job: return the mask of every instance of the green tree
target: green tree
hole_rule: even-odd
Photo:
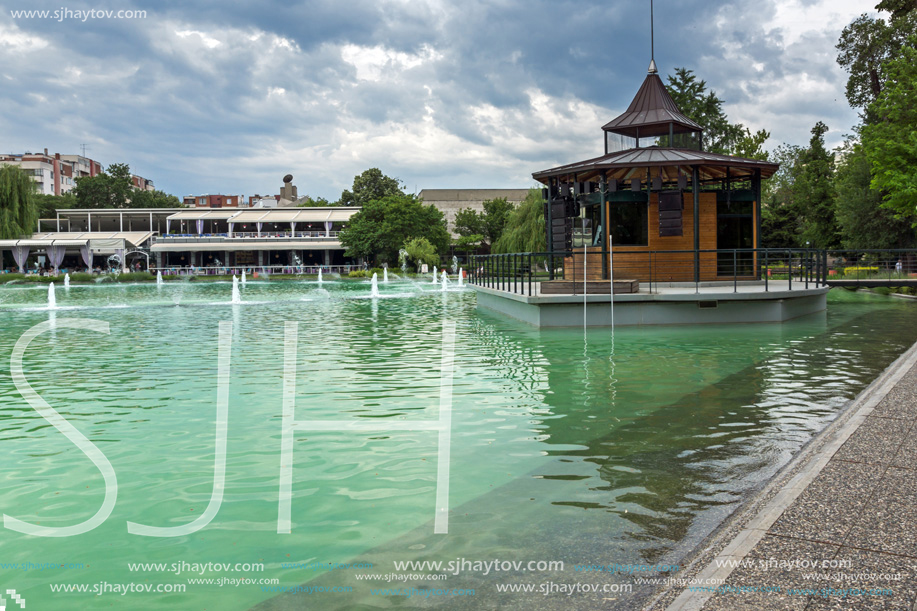
[[[435,248],[424,236],[407,241],[403,247],[407,253],[409,258],[414,261],[419,272],[421,264],[426,264],[432,266],[437,266],[440,262],[440,258]]]
[[[731,153],[736,156],[748,159],[754,159],[764,161],[768,161],[770,157],[769,153],[763,148],[765,143],[770,137],[770,132],[762,129],[753,134],[748,128],[744,128],[744,133],[737,142]]]
[[[545,252],[547,248],[546,241],[546,230],[544,214],[544,202],[541,189],[533,188],[528,193],[524,201],[517,207],[509,213],[504,230],[501,236],[492,246],[492,251],[496,253],[531,252]]]
[[[515,205],[507,201],[506,198],[497,198],[492,200],[487,200],[483,202],[484,212],[482,216],[483,224],[483,233],[490,244],[495,243],[504,233],[511,212],[515,209]]]
[[[89,209],[106,208],[127,208],[133,186],[130,170],[128,164],[113,164],[108,167],[107,172],[101,172],[95,176],[77,178],[73,192],[76,198],[77,207]]]
[[[885,11],[891,13],[892,19],[897,19],[906,16],[909,12],[917,10],[917,0],[882,0],[875,8],[881,11]]]
[[[59,196],[48,194],[35,194],[34,198],[39,211],[39,218],[55,218],[57,209],[70,209],[75,207],[76,203],[76,198],[72,193],[66,192]]]
[[[454,222],[454,230],[459,236],[466,237],[474,235],[480,235],[483,241],[485,232],[483,215],[471,208],[463,208],[456,211]]]
[[[365,257],[380,263],[397,264],[397,255],[400,248],[407,242],[415,238],[424,237],[431,243],[437,252],[445,252],[451,240],[442,213],[432,205],[426,206],[413,195],[391,195],[380,199],[368,201],[362,206],[362,210],[353,216],[339,235],[341,242],[346,248],[346,257]]]
[[[871,187],[872,174],[869,162],[861,145],[851,141],[844,147],[842,162],[838,165],[835,178],[835,188],[837,193],[836,214],[842,237],[842,243],[845,248],[856,249],[879,249],[912,248],[917,246],[917,233],[911,228],[911,223],[917,221],[917,216],[912,212],[905,218],[896,218],[893,212],[882,207],[882,194]]]
[[[762,203],[762,245],[767,248],[794,248],[799,246],[799,235],[801,231],[800,216],[797,199],[796,179],[801,170],[801,158],[804,151],[801,147],[795,145],[781,144],[775,151],[772,156],[774,162],[779,164],[779,170],[768,180],[763,182]]]
[[[861,133],[863,149],[872,169],[872,188],[883,194],[883,204],[901,217],[912,217],[917,203],[917,106],[914,102],[917,97],[917,35],[912,35],[909,43],[901,49],[899,57],[884,64],[887,79],[886,84],[870,108],[870,112],[878,120],[864,126]]]
[[[456,248],[461,251],[475,251],[482,247],[485,241],[485,236],[482,234],[471,234],[466,236],[461,236],[455,239],[454,243]]]
[[[485,244],[493,244],[502,236],[510,214],[516,207],[504,198],[497,198],[492,200],[487,200],[482,203],[483,211],[479,212],[471,208],[464,208],[457,211],[454,223],[454,230],[460,237],[456,242],[457,246],[470,247]]]
[[[147,191],[135,190],[130,193],[129,198],[128,207],[133,208],[166,208],[181,207],[181,202],[176,196],[167,194],[159,190]]]
[[[864,108],[877,99],[889,77],[884,66],[890,60],[899,56],[902,48],[909,45],[913,47],[913,42],[907,43],[908,36],[917,29],[917,10],[914,10],[913,2],[904,2],[900,0],[891,0],[878,4],[876,9],[893,12],[889,21],[863,14],[844,29],[836,46],[838,52],[837,61],[849,74],[846,90],[847,100],[853,108]]]
[[[299,203],[297,207],[328,207],[337,205],[338,204],[329,202],[326,198],[320,197],[312,198],[307,196]]]
[[[110,180],[108,185],[109,191],[109,207],[116,208],[127,208],[133,188],[132,178],[128,164],[118,163],[120,164],[110,164],[107,170]]]
[[[346,206],[362,206],[370,201],[382,199],[391,196],[404,196],[398,179],[386,176],[377,168],[370,168],[354,178],[352,190],[344,190],[337,205]]]
[[[834,210],[835,193],[833,185],[834,171],[834,157],[824,146],[824,135],[829,128],[820,120],[811,131],[812,135],[809,148],[804,151],[799,159],[801,165],[794,186],[798,200],[796,205],[802,221],[802,231],[800,237],[800,242],[814,248],[834,248],[840,245],[840,234]]]
[[[34,199],[36,184],[28,174],[16,165],[1,165],[0,170],[0,239],[13,239],[30,235],[35,231],[39,215],[38,207]]]
[[[697,79],[693,72],[685,68],[676,68],[674,76],[669,74],[666,87],[673,100],[682,112],[704,128],[704,150],[716,153],[742,156],[747,158],[766,159],[767,155],[762,146],[771,134],[764,129],[753,134],[741,123],[730,123],[722,108],[723,102],[714,91],[708,91],[706,81]],[[660,142],[668,142],[668,136],[660,138]]]

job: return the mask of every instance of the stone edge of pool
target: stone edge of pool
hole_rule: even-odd
[[[817,477],[839,449],[857,430],[875,408],[917,364],[917,342],[892,363],[868,386],[840,412],[838,416],[820,433],[814,437],[761,489],[746,501],[722,524],[690,552],[681,564],[683,568],[678,577],[683,580],[727,579],[734,569],[727,567],[717,567],[715,559],[742,560],[765,536],[769,529]],[[683,586],[667,585],[656,591],[644,607],[644,611],[699,611],[713,598],[713,592],[692,592]],[[838,503],[844,502],[840,490],[833,500]],[[775,596],[773,609],[784,608]]]
[[[480,286],[473,286],[477,296],[477,307],[538,327],[583,327],[585,307],[586,327],[609,327],[614,322],[614,327],[625,326],[692,324],[778,323],[827,310],[828,287],[791,290],[743,291],[735,292],[718,287],[702,287],[698,292],[686,291],[615,295],[613,315],[611,310],[608,295],[591,294],[586,296],[560,295],[522,295]]]

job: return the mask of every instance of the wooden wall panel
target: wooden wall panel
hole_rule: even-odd
[[[658,197],[656,193],[650,193],[648,220],[649,226],[648,245],[644,247],[632,246],[614,246],[613,266],[615,278],[637,279],[643,282],[654,281],[694,281],[693,253],[657,254],[651,258],[645,253],[662,250],[673,251],[694,249],[693,194],[684,193],[683,236],[659,237],[659,224]],[[699,220],[700,250],[716,249],[716,195],[712,193],[701,193],[699,200],[700,215]],[[716,258],[714,253],[701,253],[701,280],[712,280],[716,278]],[[582,273],[582,253],[576,253],[573,262],[569,257],[565,261],[565,270],[569,268],[571,272],[565,273],[565,279],[569,279],[568,274],[573,274],[574,263],[579,277]],[[601,261],[597,253],[595,264],[590,253],[587,273],[592,277],[591,269],[595,268],[601,278]]]
[[[694,278],[694,253],[680,253],[676,254],[658,253],[651,257],[646,254],[650,251],[693,251],[694,245],[693,194],[684,193],[683,226],[683,236],[659,237],[659,222],[658,199],[657,193],[650,193],[648,219],[649,228],[648,245],[644,247],[630,246],[615,246],[613,259],[614,275],[616,279],[634,279],[644,282],[692,282]],[[699,202],[699,250],[715,250],[717,246],[717,214],[716,193],[700,193]],[[700,253],[700,281],[718,280],[716,253]],[[565,258],[565,280],[582,279],[583,254],[581,250],[571,258]],[[587,276],[590,280],[602,279],[600,248],[589,248]]]

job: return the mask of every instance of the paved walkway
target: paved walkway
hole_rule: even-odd
[[[917,374],[917,343],[856,399],[854,403],[786,468],[780,478],[764,489],[737,520],[739,524],[711,544],[680,577],[695,577],[724,585],[717,591],[693,591],[680,586],[659,597],[650,608],[670,611],[827,610],[917,609]]]

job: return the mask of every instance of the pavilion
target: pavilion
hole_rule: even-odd
[[[679,110],[657,73],[652,59],[645,80],[625,112],[603,126],[604,155],[533,173],[533,178],[542,183],[548,252],[481,255],[473,258],[471,282],[477,293],[477,307],[540,327],[582,327],[781,322],[826,311],[826,263],[809,251],[771,251],[761,247],[761,184],[780,168],[776,163],[704,151],[704,129]],[[777,263],[782,277],[771,280],[770,267]]]
[[[545,212],[549,253],[565,253],[565,281],[587,264],[590,281],[606,279],[611,275],[645,281],[714,281],[722,279],[754,279],[760,276],[760,267],[752,249],[760,248],[761,206],[761,182],[779,170],[777,163],[704,152],[703,128],[681,112],[663,84],[653,60],[643,84],[625,112],[603,126],[605,155],[533,173],[535,179],[545,185]],[[578,249],[571,258],[576,233],[578,247],[586,240],[588,256]]]

